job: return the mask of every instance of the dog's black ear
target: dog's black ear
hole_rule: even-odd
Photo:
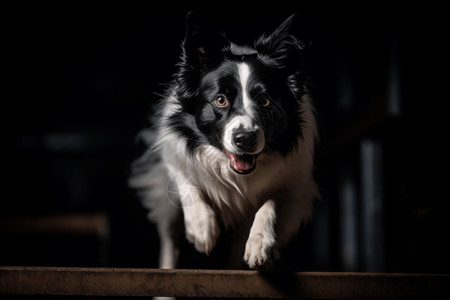
[[[291,33],[293,25],[297,15],[294,14],[289,17],[274,31],[270,34],[265,34],[255,41],[255,48],[258,54],[259,59],[266,65],[278,69],[284,68],[288,70],[294,67],[297,69],[302,65],[302,51],[305,47],[305,45]]]
[[[190,62],[196,63],[196,67],[199,67],[202,72],[209,68],[212,63],[222,58],[224,52],[228,51],[230,48],[230,43],[226,38],[223,32],[218,29],[212,24],[207,19],[195,12],[191,12],[187,15],[186,24],[186,35],[183,44],[183,48],[186,58],[190,60]]]
[[[214,67],[224,56],[226,52],[230,50],[231,46],[230,42],[226,38],[224,33],[211,24],[207,19],[195,12],[191,12],[187,15],[186,22],[186,32],[182,47],[181,63],[179,65],[180,68],[177,75],[177,96],[180,98],[191,98],[195,96],[197,91],[201,76],[205,72],[209,69]]]

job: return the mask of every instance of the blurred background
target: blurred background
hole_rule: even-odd
[[[445,120],[442,116],[448,93],[439,91],[447,85],[444,46],[447,34],[441,7],[434,6],[385,4],[376,2],[355,6],[329,6],[298,1],[277,2],[278,7],[243,8],[229,2],[213,4],[209,7],[186,4],[155,8],[147,4],[70,4],[5,6],[2,10],[2,87],[2,196],[0,202],[0,265],[67,266],[157,267],[158,243],[155,227],[146,220],[146,212],[127,183],[131,164],[141,151],[136,140],[137,133],[147,125],[148,114],[175,70],[184,33],[184,18],[189,9],[201,12],[223,28],[230,39],[238,43],[250,43],[265,31],[270,32],[292,13],[298,13],[297,34],[311,45],[307,52],[321,141],[318,146],[316,174],[323,198],[317,202],[313,221],[304,228],[285,254],[284,266],[300,271],[352,271],[450,273],[448,198],[445,189],[447,176],[444,157]],[[215,265],[197,253],[186,242],[181,260],[182,266],[211,268]]]

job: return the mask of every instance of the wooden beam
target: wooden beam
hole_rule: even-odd
[[[0,231],[5,232],[33,234],[43,234],[47,233],[72,234],[106,235],[108,232],[109,225],[106,213],[100,212],[101,213],[85,214],[50,215],[46,216],[17,216],[5,218],[0,218]]]
[[[450,299],[450,275],[438,274],[409,274],[363,273],[295,272],[274,272],[215,270],[180,270],[105,268],[71,268],[49,267],[0,267],[0,295],[70,295],[93,296],[164,296],[187,297],[266,298],[348,299],[359,299],[363,298],[378,299],[412,299],[425,298],[432,299],[443,298]]]

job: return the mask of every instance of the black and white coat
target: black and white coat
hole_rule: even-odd
[[[232,267],[239,268],[243,259],[251,269],[269,265],[278,255],[278,248],[286,245],[304,222],[311,218],[314,199],[319,195],[313,175],[313,160],[317,129],[312,102],[307,92],[303,58],[304,45],[289,33],[293,17],[289,18],[272,33],[256,40],[254,48],[240,47],[229,42],[226,37],[194,13],[187,17],[187,29],[182,48],[181,63],[166,96],[161,102],[152,128],[143,131],[140,135],[148,146],[148,151],[134,163],[130,185],[139,190],[144,206],[148,208],[150,220],[156,223],[161,241],[160,268],[176,268],[179,251],[179,240],[183,229],[187,238],[198,251],[209,254],[213,249],[222,230],[233,230]]]

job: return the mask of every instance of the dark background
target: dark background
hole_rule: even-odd
[[[304,228],[286,255],[289,259],[284,265],[299,270],[414,272],[450,272],[448,237],[449,227],[445,166],[443,142],[448,135],[445,130],[446,74],[444,45],[448,39],[441,7],[384,4],[377,2],[357,6],[309,4],[301,1],[277,2],[279,7],[252,7],[245,9],[239,3],[217,2],[208,7],[184,4],[157,8],[150,5],[87,4],[26,5],[2,8],[2,133],[2,196],[0,202],[0,265],[23,265],[157,267],[158,248],[155,228],[144,219],[146,213],[127,184],[131,161],[140,153],[134,137],[147,123],[148,113],[174,72],[184,34],[184,19],[188,10],[197,10],[222,26],[231,40],[250,44],[265,31],[270,32],[292,13],[298,13],[297,34],[311,45],[307,51],[321,140],[318,146],[316,173],[323,199],[317,203],[314,220]],[[88,218],[95,216],[107,221],[107,230],[75,231],[33,226],[55,217],[74,215]],[[197,267],[215,267],[186,245],[186,254],[182,258],[183,267],[195,267],[189,262],[198,261]]]

